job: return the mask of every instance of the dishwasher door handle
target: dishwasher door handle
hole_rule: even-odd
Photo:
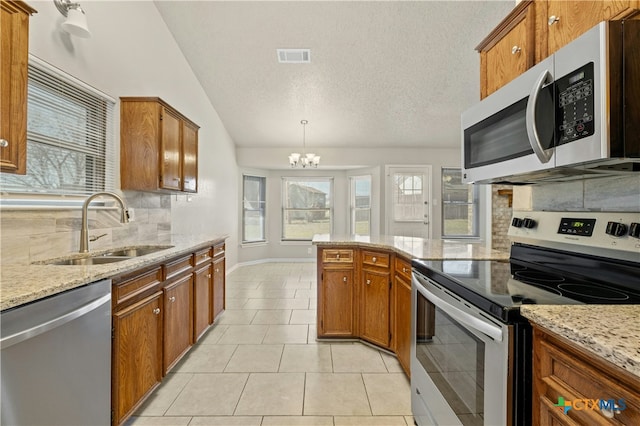
[[[98,308],[106,303],[110,303],[111,299],[111,295],[107,294],[73,311],[67,313],[38,325],[11,335],[0,338],[0,349],[4,349],[39,335],[56,328],[76,319]]]

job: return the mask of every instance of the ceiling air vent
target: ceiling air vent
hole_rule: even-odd
[[[278,61],[281,63],[310,63],[310,49],[277,49]]]

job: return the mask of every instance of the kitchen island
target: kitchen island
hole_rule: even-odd
[[[411,259],[454,260],[488,259],[507,260],[510,254],[492,250],[479,243],[472,243],[448,240],[437,240],[400,236],[381,236],[377,237],[322,235],[315,235],[312,243],[318,247],[317,260],[317,323],[317,339],[353,339],[360,340],[395,353],[406,374],[410,374],[411,312]]]

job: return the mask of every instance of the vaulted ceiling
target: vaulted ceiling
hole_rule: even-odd
[[[307,145],[315,147],[419,147],[454,148],[460,145],[460,113],[479,99],[479,55],[473,49],[515,5],[515,1],[289,1],[156,1],[157,7],[236,145],[243,148],[300,147],[302,132],[301,119],[309,120],[306,130]],[[276,52],[277,48],[307,48],[311,50],[311,62],[307,64],[278,64]]]

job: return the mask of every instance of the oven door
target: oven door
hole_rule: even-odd
[[[499,182],[515,175],[542,171],[555,167],[554,148],[554,122],[555,118],[553,96],[554,57],[551,56],[527,71],[488,97],[464,112],[461,117],[462,133],[462,148],[463,182],[468,183],[476,182],[481,183]]]
[[[493,321],[481,313],[478,309],[463,301],[414,269],[412,289],[412,319],[411,370],[412,411],[417,425],[507,425],[511,417],[510,396],[510,329],[508,325]]]

